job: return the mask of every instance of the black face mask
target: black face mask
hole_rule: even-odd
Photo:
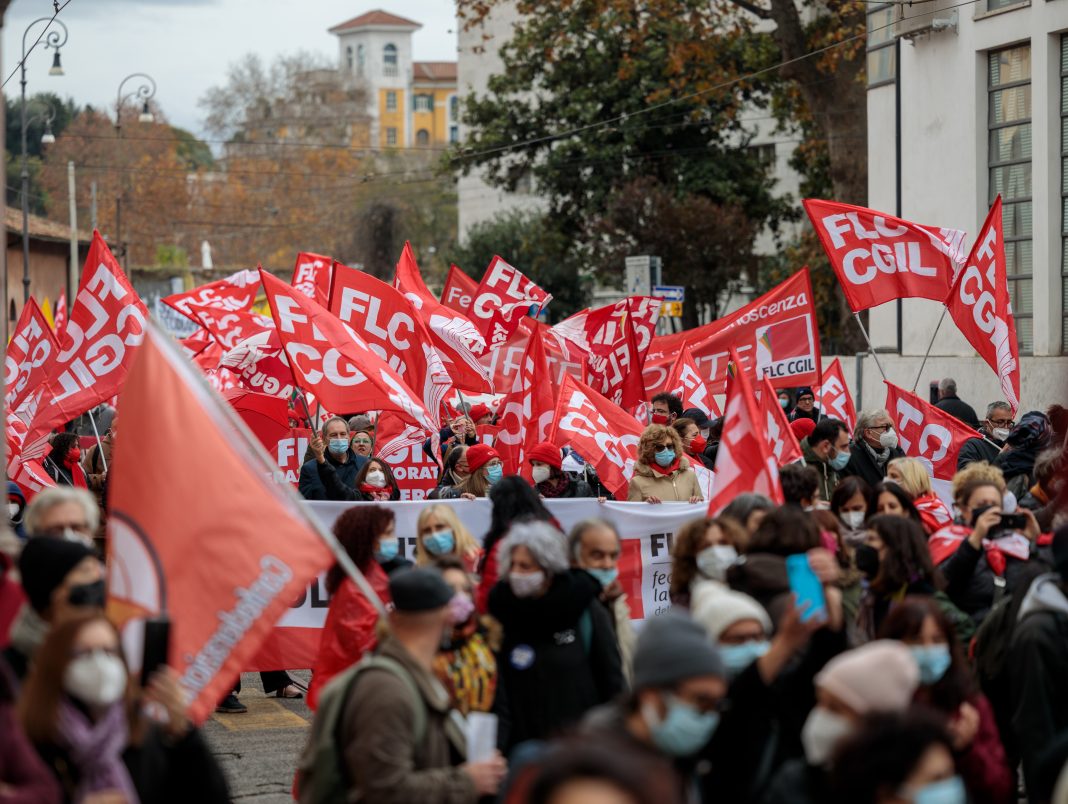
[[[863,544],[856,547],[854,559],[857,569],[862,573],[870,580],[874,579],[878,574],[880,566],[880,559],[878,551],[874,548],[867,544]]]
[[[103,579],[92,583],[76,585],[71,588],[68,597],[68,602],[74,607],[103,608],[106,602],[106,587]]]

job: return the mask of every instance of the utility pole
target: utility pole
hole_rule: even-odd
[[[68,184],[70,227],[70,260],[67,277],[67,294],[68,304],[73,305],[74,297],[78,289],[79,253],[78,247],[79,241],[77,226],[76,187],[75,176],[75,165],[74,161],[68,161]]]

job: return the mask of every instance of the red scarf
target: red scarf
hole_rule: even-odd
[[[362,493],[370,495],[383,494],[387,495],[387,499],[392,494],[392,490],[389,486],[381,487],[374,486],[364,483],[360,484],[360,490]]]
[[[667,476],[671,474],[679,468],[681,459],[677,457],[673,463],[666,467],[662,467],[654,461],[646,465],[653,471],[663,476]]]

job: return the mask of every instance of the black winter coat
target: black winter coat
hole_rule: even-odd
[[[977,429],[979,426],[979,421],[975,410],[969,405],[955,396],[942,398],[938,403],[934,406],[971,427]]]
[[[320,464],[316,463],[319,479],[326,490],[328,500],[353,501],[359,501],[374,502],[372,496],[341,482],[337,471],[331,463],[327,462]],[[397,487],[393,486],[390,496],[391,501],[400,500],[400,493]]]
[[[980,623],[995,603],[996,577],[986,558],[985,549],[977,550],[965,539],[953,554],[939,566],[946,581],[945,593],[954,604],[973,619],[976,623]],[[1027,563],[1006,555],[1006,568],[1005,572],[1006,592],[1016,594],[1022,578],[1031,579],[1034,573],[1024,571]]]
[[[514,595],[506,579],[498,582],[489,595],[488,610],[503,625],[503,641],[498,657],[499,681],[509,702],[510,732],[507,741],[509,749],[526,740],[545,739],[578,722],[589,709],[609,701],[622,691],[625,685],[620,656],[611,621],[604,607],[597,602],[601,586],[584,570],[572,570],[554,577],[547,592],[538,598],[520,598]],[[581,624],[588,611],[589,626]]]
[[[326,488],[320,478],[318,466],[318,462],[313,458],[302,465],[300,473],[298,488],[302,496],[308,500],[343,500],[346,498],[329,496]],[[358,455],[351,448],[348,453],[348,460],[344,463],[338,462],[328,450],[325,455],[326,460],[334,469],[338,481],[351,489],[355,490],[355,478],[368,459]]]
[[[906,456],[901,448],[892,449],[887,463],[880,468],[864,443],[854,440],[850,442],[851,457],[845,468],[840,473],[840,477],[851,476],[857,476],[864,480],[872,488],[878,483],[882,482],[886,475],[886,468],[891,460]]]
[[[981,436],[966,441],[962,446],[958,454],[957,468],[958,472],[972,463],[984,461],[992,464],[1000,454],[1001,448],[991,441]]]

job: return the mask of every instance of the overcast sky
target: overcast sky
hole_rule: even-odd
[[[223,82],[228,65],[248,52],[258,52],[268,63],[275,55],[302,50],[317,51],[336,59],[337,41],[326,29],[377,7],[423,24],[413,37],[415,60],[456,60],[454,0],[398,0],[366,3],[336,0],[73,0],[59,15],[69,30],[69,41],[61,52],[65,76],[49,77],[52,55],[39,46],[27,60],[27,94],[51,90],[82,105],[88,103],[113,110],[120,80],[132,72],[146,72],[158,82],[156,100],[171,122],[200,135],[202,115],[196,103],[209,87]],[[36,18],[53,15],[51,0],[14,0],[4,19],[2,63],[5,80],[19,62],[25,27]],[[6,96],[17,97],[20,90],[17,73],[3,89]],[[26,40],[29,47],[45,24],[40,23]],[[127,92],[138,85],[130,81]]]

